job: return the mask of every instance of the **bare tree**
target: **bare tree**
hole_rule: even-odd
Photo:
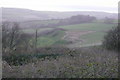
[[[15,51],[16,47],[19,43],[21,37],[20,30],[17,23],[12,24],[14,23],[4,22],[2,25],[2,42],[3,52],[8,52],[8,50],[10,54],[14,49]]]
[[[12,53],[17,50],[15,49],[19,49],[20,46],[23,46],[26,50],[29,44],[29,39],[30,41],[29,37],[31,37],[27,34],[23,33],[21,29],[19,27],[18,23],[16,23],[4,22],[2,25],[2,44],[3,54],[6,53]]]

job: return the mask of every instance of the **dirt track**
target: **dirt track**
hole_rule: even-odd
[[[73,31],[66,31],[66,33],[64,37],[62,38],[68,41],[72,41],[73,42],[77,41],[81,41],[81,42],[85,40],[80,39],[80,36],[83,35],[88,34],[96,31],[86,31],[74,30],[75,31],[71,30]]]

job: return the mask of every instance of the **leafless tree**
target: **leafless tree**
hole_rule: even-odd
[[[4,22],[2,25],[2,46],[3,54],[6,53],[13,53],[13,51],[17,51],[15,50],[21,46],[27,47],[25,48],[27,49],[29,42],[28,40],[30,39],[28,37],[30,36],[26,34],[22,32],[23,31],[19,28],[19,24],[17,23]]]

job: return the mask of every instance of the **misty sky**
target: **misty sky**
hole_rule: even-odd
[[[97,11],[112,12],[118,12],[118,4],[119,0],[0,0],[0,7],[4,7],[19,8],[23,8],[35,10],[46,11]]]

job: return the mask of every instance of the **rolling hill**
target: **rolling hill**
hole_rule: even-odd
[[[0,14],[2,11],[2,16],[0,16],[0,20],[1,19],[4,21],[27,21],[36,20],[40,20],[55,19],[61,19],[70,17],[76,15],[88,15],[97,17],[99,19],[105,18],[106,17],[113,18],[117,19],[117,13],[112,13],[102,12],[88,11],[74,11],[64,12],[50,11],[38,11],[26,9],[16,8],[0,8]]]

